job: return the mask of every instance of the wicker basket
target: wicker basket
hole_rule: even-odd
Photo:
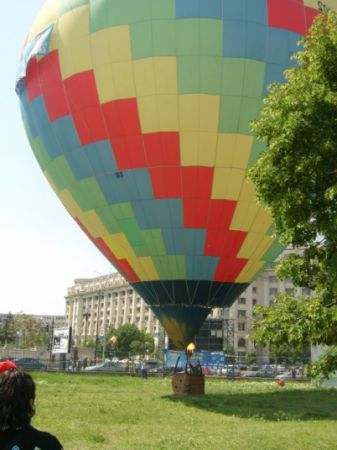
[[[175,373],[172,377],[172,386],[174,394],[197,395],[201,395],[205,394],[205,377],[202,375],[191,375],[187,373]]]

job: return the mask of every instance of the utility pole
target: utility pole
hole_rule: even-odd
[[[98,295],[97,316],[96,321],[96,332],[95,347],[95,351],[94,362],[96,365],[97,359],[98,348],[99,336],[99,330],[100,312],[101,293],[102,292],[99,288]],[[104,299],[104,296],[103,297]]]
[[[49,360],[52,361],[52,357],[53,343],[54,328],[55,322],[54,324],[54,319],[52,320],[51,333],[49,339],[49,349],[50,351]]]
[[[90,313],[87,311],[86,310],[83,314],[83,316],[85,320],[85,330],[84,345],[86,345],[87,339],[87,327],[89,316],[90,318]]]

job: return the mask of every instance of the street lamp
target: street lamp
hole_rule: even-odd
[[[87,339],[87,328],[88,320],[90,316],[90,313],[87,311],[86,310],[83,314],[83,316],[85,320],[85,332],[84,345],[86,345]]]
[[[101,292],[101,288],[98,292],[98,301],[97,310],[96,329],[95,350],[94,362],[96,365],[97,359],[98,348],[99,334],[99,330],[100,312]],[[104,295],[102,297],[104,300]]]
[[[104,291],[102,291],[102,285],[104,289],[106,286],[106,284],[101,278],[98,293],[98,302],[97,311],[96,330],[95,348],[95,352],[94,361],[96,365],[98,349],[99,335],[99,331],[100,311],[100,306],[101,298],[105,299],[104,298]],[[99,276],[103,278],[104,276],[100,273],[96,271],[95,271]],[[103,326],[105,326],[104,323]]]

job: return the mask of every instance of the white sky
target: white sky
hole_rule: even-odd
[[[16,74],[23,42],[36,15],[45,0],[3,0],[0,33],[0,53],[1,57],[0,74],[0,255],[0,313],[15,312],[22,311],[29,314],[64,314],[65,306],[64,298],[68,286],[72,284],[74,278],[91,277],[116,271],[88,239],[68,214],[50,187],[40,169],[31,150],[23,128],[19,107],[19,102],[14,90]]]

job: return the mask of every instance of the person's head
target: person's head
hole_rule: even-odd
[[[15,364],[10,361],[6,361],[0,364],[0,430],[12,429],[12,430],[20,428],[28,424],[35,413],[34,407],[35,393],[35,383],[30,375],[17,368]]]

